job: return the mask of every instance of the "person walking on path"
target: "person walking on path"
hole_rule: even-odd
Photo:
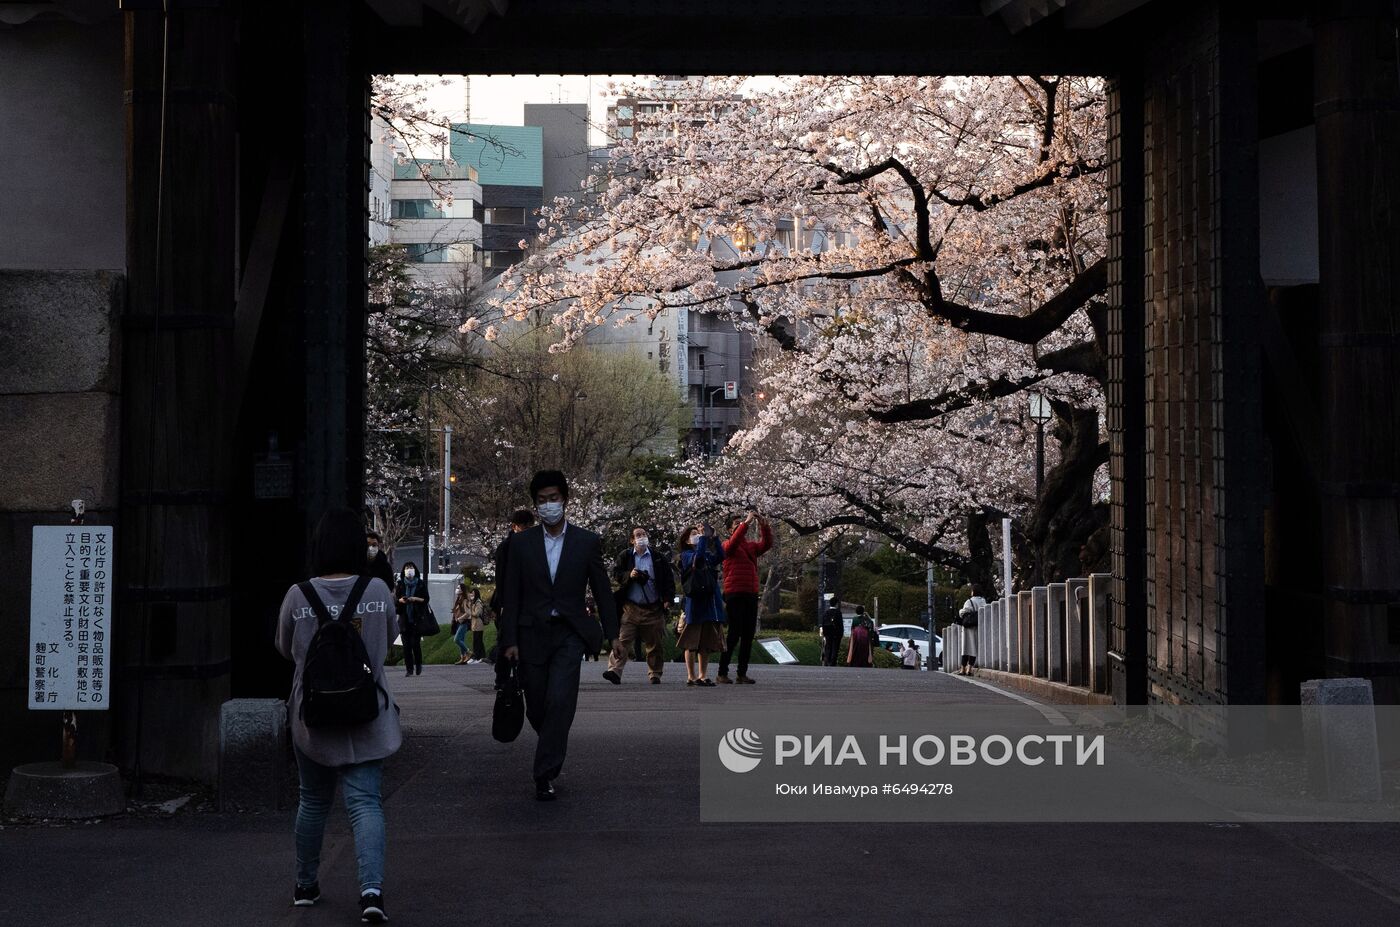
[[[379,534],[371,529],[366,531],[368,575],[381,579],[389,589],[393,589],[395,585],[395,577],[391,562],[384,551]]]
[[[921,656],[917,643],[912,639],[908,639],[901,649],[900,656],[903,669],[910,670],[918,670]]]
[[[565,515],[570,491],[564,474],[554,469],[536,472],[528,488],[542,525],[522,531],[512,537],[507,549],[507,567],[499,628],[502,660],[516,662],[526,702],[526,716],[538,736],[533,768],[536,800],[551,801],[557,796],[552,782],[558,777],[566,757],[569,732],[576,712],[581,663],[586,652],[598,652],[603,637],[616,638],[618,621],[599,534],[569,524]],[[590,619],[585,606],[585,592],[591,589],[600,620]]]
[[[662,556],[653,554],[647,529],[637,525],[632,532],[632,544],[619,555],[614,566],[613,577],[618,584],[616,604],[621,617],[619,633],[609,654],[608,667],[603,674],[604,678],[616,685],[621,683],[621,674],[628,660],[634,640],[639,640],[644,650],[650,684],[661,683],[664,664],[664,633],[667,611],[675,593],[675,584],[670,564]]]
[[[471,657],[468,661],[469,664],[479,664],[485,661],[486,651],[484,641],[485,628],[491,617],[480,597],[480,590],[473,588],[472,593],[472,600],[469,604],[469,619],[472,638]]]
[[[844,619],[840,606],[832,605],[826,611],[821,628],[821,634],[823,642],[822,661],[823,666],[834,666],[838,665],[840,645],[844,635]]]
[[[979,593],[978,587],[974,583],[970,588],[970,595],[961,608],[957,619],[961,638],[961,664],[957,672],[961,675],[971,676],[975,674],[977,654],[977,626],[980,609],[988,603]]]
[[[868,668],[873,666],[873,649],[878,646],[874,623],[866,613],[862,605],[856,605],[851,632],[851,639],[847,656],[847,666]]]
[[[363,526],[358,515],[346,508],[325,512],[314,530],[312,545],[312,579],[289,588],[281,605],[275,642],[277,650],[295,665],[289,704],[291,733],[301,792],[294,826],[296,869],[293,904],[300,907],[315,905],[321,899],[318,876],[325,827],[337,784],[341,785],[356,849],[362,920],[373,924],[387,920],[383,886],[386,835],[381,792],[382,762],[400,748],[402,736],[396,708],[384,675],[384,660],[395,635],[395,598],[382,579],[364,575],[365,552]],[[373,684],[365,683],[378,710],[371,718],[336,724],[325,704],[309,718],[305,710],[308,655],[315,664],[309,684],[314,694],[335,633],[342,638],[366,660]],[[324,626],[345,622],[352,629],[337,628],[323,633]]]
[[[423,663],[420,630],[424,613],[428,606],[428,589],[426,580],[419,577],[415,562],[407,561],[404,566],[401,580],[397,584],[394,595],[398,608],[398,626],[402,643],[406,676],[421,675]]]
[[[728,673],[731,656],[738,650],[736,683],[751,684],[755,681],[748,676],[748,668],[757,627],[759,582],[758,558],[773,547],[773,536],[769,522],[751,509],[745,517],[735,516],[730,523],[731,536],[723,545],[724,564],[723,577],[724,602],[728,625],[726,643],[720,659],[717,683],[731,683]],[[759,540],[749,540],[749,534],[756,524],[760,534]]]
[[[454,640],[459,650],[460,655],[457,665],[480,662],[484,653],[481,637],[484,628],[483,617],[484,607],[480,597],[480,591],[474,587],[469,588],[464,579],[458,586],[457,597],[453,607]],[[470,631],[473,635],[473,643],[471,649],[467,648],[466,636]]]
[[[678,648],[684,651],[687,674],[687,685],[711,687],[716,684],[707,677],[709,653],[723,650],[725,642],[722,625],[725,618],[717,572],[719,564],[724,560],[723,548],[717,542],[713,528],[707,522],[685,529],[678,538],[679,565],[685,597],[683,601],[684,627],[678,636]]]

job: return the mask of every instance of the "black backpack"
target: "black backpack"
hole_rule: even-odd
[[[304,582],[297,585],[317,619],[318,627],[308,648],[303,667],[300,715],[307,727],[332,727],[365,724],[379,715],[381,686],[377,683],[363,639],[350,622],[371,577],[362,575],[358,578],[340,612],[341,620],[333,619],[311,583]]]
[[[692,598],[709,596],[714,591],[714,576],[707,563],[697,550],[691,560],[689,568],[682,571],[682,588],[685,595]]]

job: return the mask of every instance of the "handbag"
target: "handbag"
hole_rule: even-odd
[[[418,634],[423,637],[433,636],[441,632],[441,628],[432,609],[430,604],[425,603],[425,607],[418,618],[416,629]]]
[[[522,731],[524,720],[524,700],[518,680],[518,665],[512,662],[505,674],[499,674],[492,718],[492,737],[503,744],[513,742]]]

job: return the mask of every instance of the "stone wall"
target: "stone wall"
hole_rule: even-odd
[[[27,711],[31,540],[34,525],[65,523],[70,499],[85,498],[90,523],[116,523],[119,498],[120,323],[125,291],[125,169],[122,100],[123,33],[115,4],[107,17],[86,25],[43,17],[0,31],[0,125],[6,126],[6,144],[0,147],[0,388],[0,447],[7,449],[0,470],[0,586],[8,591],[0,604],[0,774],[19,762],[57,758],[60,745],[58,713]],[[105,712],[79,714],[79,750],[83,758],[106,758],[109,722]],[[122,614],[120,604],[112,615],[119,634]]]
[[[124,294],[123,275],[112,271],[0,270],[0,392],[0,447],[8,448],[0,484],[0,586],[13,592],[0,598],[0,725],[7,733],[0,741],[0,771],[20,762],[54,758],[60,745],[57,713],[29,711],[25,708],[28,677],[30,549],[33,526],[64,523],[70,499],[85,499],[90,523],[116,524],[118,503],[120,320]],[[105,751],[107,720],[102,712],[80,715],[80,743],[84,757],[100,758]],[[118,627],[122,616],[118,605],[113,624]]]

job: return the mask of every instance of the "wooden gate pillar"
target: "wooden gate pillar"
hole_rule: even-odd
[[[167,17],[158,4],[130,3],[125,13],[127,152],[127,239],[128,305],[123,327],[122,435],[122,516],[118,537],[119,605],[114,621],[120,673],[114,693],[119,713],[122,763],[135,771],[212,780],[217,768],[219,709],[229,692],[229,507],[232,345],[235,289],[236,17],[226,4],[174,5]]]
[[[1371,676],[1377,702],[1400,702],[1400,390],[1400,219],[1400,172],[1395,157],[1400,148],[1400,67],[1395,40],[1396,16],[1390,0],[1338,0],[1319,5],[1315,23],[1315,106],[1318,178],[1322,378],[1323,522],[1326,666],[1329,676]]]

